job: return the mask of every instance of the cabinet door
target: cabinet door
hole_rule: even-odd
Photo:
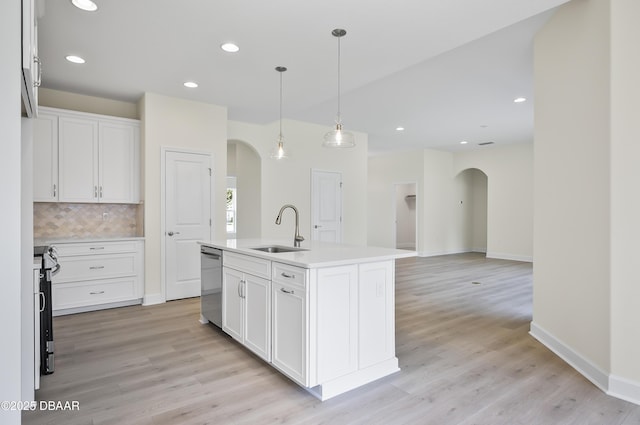
[[[59,202],[98,202],[98,122],[93,120],[60,116],[59,125]]]
[[[358,306],[357,301],[358,270],[356,265],[317,269],[317,281],[315,297],[316,307],[316,316],[315,320],[317,344],[317,379],[320,384],[357,370],[358,334]]]
[[[241,342],[243,341],[243,300],[241,296],[243,281],[243,273],[224,267],[223,268],[222,310],[222,326],[223,330],[235,339]]]
[[[271,361],[271,283],[269,280],[246,274],[244,276],[244,286],[242,294],[244,298],[245,321],[244,334],[244,345],[266,361]]]
[[[307,373],[307,345],[306,318],[306,294],[303,289],[274,282],[272,282],[272,289],[273,327],[272,350],[272,361],[273,365],[295,381],[304,386],[308,386]]]
[[[122,123],[100,122],[99,127],[99,194],[100,202],[111,203],[137,203],[139,199],[138,189],[139,183],[138,153],[139,149],[138,134],[139,130],[137,126]]]
[[[34,170],[33,194],[35,202],[56,202],[58,199],[58,116],[41,113],[38,118],[33,120],[33,172]]]

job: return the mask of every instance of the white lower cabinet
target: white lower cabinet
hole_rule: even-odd
[[[308,301],[306,285],[308,270],[298,269],[292,267],[274,263],[273,268],[272,294],[273,324],[272,347],[272,364],[278,369],[299,384],[305,387],[309,385],[308,368],[308,340],[307,321]]]
[[[324,400],[382,377],[398,371],[398,361],[395,355],[395,333],[394,260],[389,260],[340,266],[307,269],[251,256],[225,252],[223,258],[223,330],[317,397]]]
[[[143,296],[144,286],[143,264],[144,252],[144,245],[142,240],[131,240],[129,241],[100,241],[76,243],[56,243],[61,271],[52,277],[52,302],[54,315],[68,314],[123,305],[140,303]]]
[[[246,272],[246,270],[258,273],[267,273],[270,268],[270,262],[245,256],[235,256],[226,253],[223,257],[222,322],[222,327],[224,331],[266,361],[271,361],[271,281],[267,278],[254,275]]]

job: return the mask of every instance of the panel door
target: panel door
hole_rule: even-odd
[[[137,126],[119,123],[101,122],[99,126],[99,192],[100,202],[111,203],[137,203],[139,199],[139,178],[138,155],[139,147]]]
[[[342,239],[342,178],[341,173],[312,170],[312,239],[327,242],[341,243]]]
[[[59,202],[98,202],[98,122],[93,120],[60,116],[59,121]]]
[[[180,152],[166,152],[165,161],[165,206],[165,287],[167,300],[199,296],[201,288],[200,281],[200,252],[197,240],[211,240],[211,194],[210,155]]]
[[[243,341],[244,303],[242,297],[243,273],[237,271],[229,268],[223,267],[222,309],[222,329],[233,338],[241,342]]]
[[[34,202],[56,202],[58,199],[58,116],[41,113],[38,118],[33,120],[33,169],[34,173],[33,190]]]
[[[306,293],[300,289],[274,282],[272,282],[272,291],[273,325],[272,348],[272,364],[295,381],[304,386],[308,386],[307,371],[307,347],[306,316]]]
[[[266,361],[271,361],[271,283],[269,280],[245,274],[244,279],[244,285],[242,293],[245,305],[244,345]]]

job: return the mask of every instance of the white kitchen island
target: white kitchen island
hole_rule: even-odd
[[[250,239],[216,241],[201,241],[200,244],[223,250],[222,329],[232,337],[320,399],[325,400],[400,370],[395,352],[395,259],[414,256],[416,252],[384,248],[314,242],[302,243],[302,250],[290,252],[267,252],[254,249],[275,246],[292,248],[291,242]]]

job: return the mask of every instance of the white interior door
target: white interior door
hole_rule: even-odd
[[[322,241],[340,243],[342,239],[342,173],[312,170],[312,198],[311,202],[312,206],[312,239]]]
[[[165,151],[165,226],[164,230],[165,246],[165,274],[166,300],[200,296],[200,255],[197,240],[211,240],[211,156],[206,154]]]

